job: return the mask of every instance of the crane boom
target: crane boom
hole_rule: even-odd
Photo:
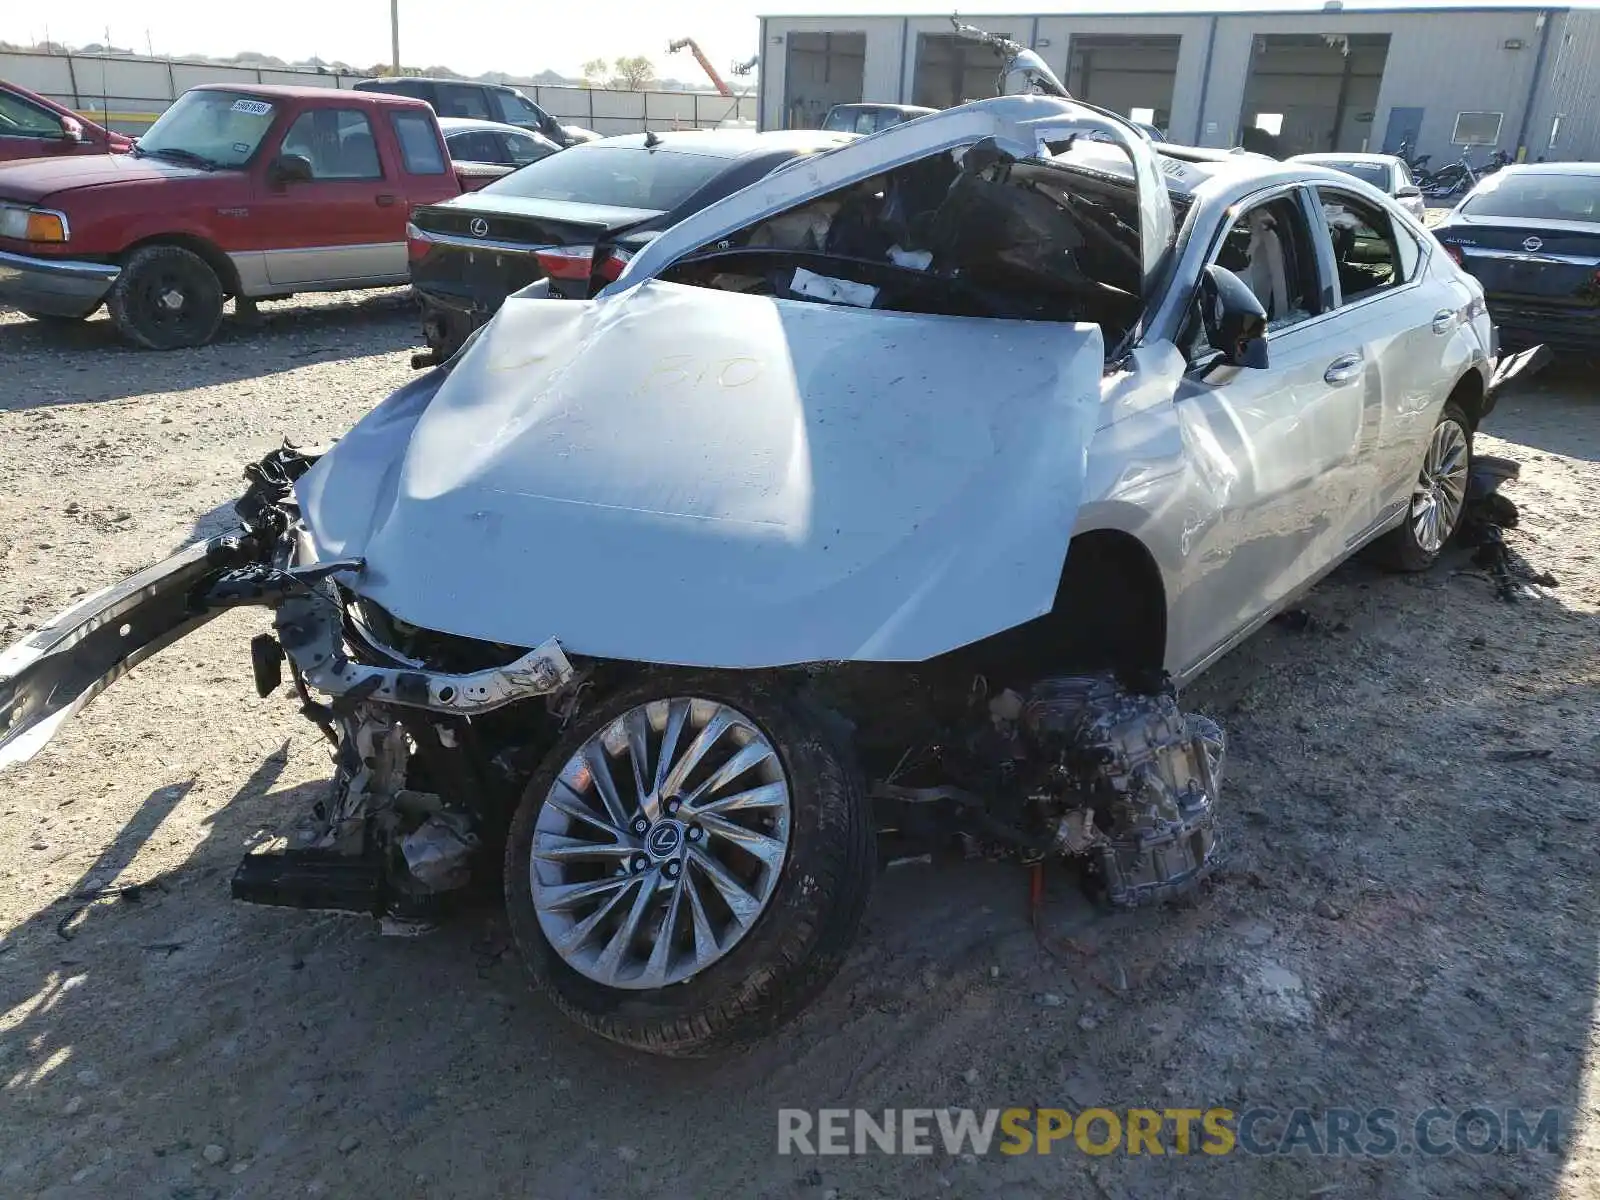
[[[718,93],[726,97],[731,97],[735,94],[715,69],[693,38],[685,38],[669,42],[669,53],[675,53],[685,48],[689,49],[712,82]]]

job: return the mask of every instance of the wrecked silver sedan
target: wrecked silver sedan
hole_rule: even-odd
[[[1065,855],[1106,903],[1134,906],[1183,894],[1215,868],[1222,731],[1179,708],[1175,690],[1368,542],[1407,571],[1430,566],[1462,517],[1473,434],[1499,380],[1481,292],[1404,212],[1358,180],[1297,165],[1155,145],[1121,119],[1058,96],[1006,96],[920,119],[782,171],[690,218],[640,252],[620,280],[591,302],[516,296],[457,356],[396,392],[325,453],[285,449],[250,467],[238,528],[87,600],[0,657],[0,761],[26,758],[84,701],[134,664],[228,606],[265,605],[275,624],[250,647],[262,694],[289,680],[335,750],[336,776],[298,845],[245,858],[233,882],[241,900],[425,919],[497,871],[517,944],[539,984],[569,1016],[608,1038],[654,1052],[688,1054],[755,1039],[804,1006],[840,963],[864,909],[881,833],[951,837],[1028,862]]]

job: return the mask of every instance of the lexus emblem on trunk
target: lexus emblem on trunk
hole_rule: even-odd
[[[489,230],[489,226],[487,220],[481,217],[477,217],[472,219],[469,225],[469,230],[473,236],[481,238],[486,236]]]
[[[1536,252],[1542,248],[1543,244],[1542,239],[1536,236],[1529,236],[1523,243],[1523,248],[1530,253]]]

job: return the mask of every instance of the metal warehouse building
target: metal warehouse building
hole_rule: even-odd
[[[984,16],[962,19],[1036,48],[1077,97],[1166,129],[1172,141],[1217,147],[1239,146],[1250,128],[1274,134],[1286,151],[1396,151],[1403,141],[1441,166],[1469,146],[1478,165],[1495,146],[1530,160],[1600,159],[1600,9],[1475,6],[1443,8],[1345,7],[1334,1],[1319,9]],[[994,93],[997,59],[992,49],[953,35],[949,16],[770,16],[762,19],[761,127],[815,127],[835,103],[873,101],[946,107]]]

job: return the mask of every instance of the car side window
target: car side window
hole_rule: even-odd
[[[294,121],[283,140],[282,153],[300,155],[311,162],[313,180],[359,180],[382,179],[383,173],[370,121],[364,111],[348,109],[315,108],[304,112]]]
[[[1420,258],[1420,248],[1411,233],[1395,223],[1384,209],[1361,198],[1327,187],[1317,187],[1317,192],[1332,243],[1342,304],[1350,304],[1402,285],[1414,277]]]
[[[438,89],[440,116],[458,117],[487,120],[496,119],[491,115],[483,88],[459,84],[439,84]]]
[[[1212,261],[1236,274],[1251,289],[1267,313],[1269,333],[1286,330],[1321,313],[1321,292],[1316,264],[1315,247],[1303,209],[1292,194],[1262,202],[1239,213],[1229,227]]]
[[[551,152],[547,145],[529,136],[507,133],[502,136],[507,148],[508,158],[505,160],[517,166],[525,165],[548,156]]]
[[[401,148],[403,164],[407,173],[415,175],[442,175],[446,169],[434,131],[432,118],[422,113],[403,112],[392,114],[392,124]]]
[[[53,113],[6,91],[0,91],[0,136],[12,136],[42,138],[61,138],[63,130],[61,118]]]
[[[489,131],[473,130],[449,136],[446,140],[452,159],[471,162],[500,163],[505,161],[505,153],[496,135]]]

